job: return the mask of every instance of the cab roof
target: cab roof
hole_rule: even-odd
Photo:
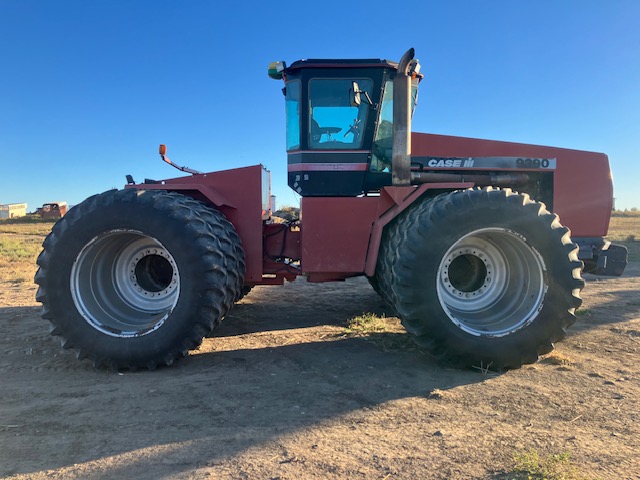
[[[397,62],[380,59],[302,59],[292,63],[286,70],[295,70],[309,68],[390,68],[396,70],[398,66]]]

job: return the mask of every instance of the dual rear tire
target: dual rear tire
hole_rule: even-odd
[[[75,348],[79,358],[90,358],[97,367],[103,365],[118,369],[154,368],[159,365],[168,364],[200,345],[202,338],[214,329],[241,295],[245,269],[245,259],[240,240],[232,224],[220,213],[188,197],[173,192],[126,189],[106,192],[89,198],[73,209],[56,224],[43,244],[44,248],[37,261],[39,267],[35,280],[39,287],[37,298],[43,305],[43,317],[50,321],[53,334],[61,336],[64,348]]]

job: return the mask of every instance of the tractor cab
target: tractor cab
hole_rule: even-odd
[[[286,108],[286,144],[288,160],[288,185],[301,196],[357,196],[392,184],[392,150],[394,133],[393,126],[393,87],[398,68],[398,63],[377,59],[344,60],[310,59],[297,61],[288,67],[282,62],[271,63],[269,73],[272,78],[283,79]],[[417,85],[421,78],[416,67],[416,74],[411,81],[411,112],[417,98]]]

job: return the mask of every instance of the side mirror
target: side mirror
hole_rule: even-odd
[[[361,103],[360,91],[358,83],[354,81],[353,83],[352,81],[352,87],[349,92],[350,96],[350,105],[354,107],[359,107]]]

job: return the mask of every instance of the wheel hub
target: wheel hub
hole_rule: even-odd
[[[122,286],[125,290],[125,299],[133,301],[135,305],[142,306],[141,301],[152,300],[151,310],[157,309],[159,301],[170,296],[178,285],[178,274],[173,259],[165,249],[155,246],[149,249],[143,244],[132,244],[124,253],[125,257],[119,260],[119,267],[127,270],[119,273],[122,278],[126,278],[126,282]]]
[[[488,228],[472,232],[459,239],[447,252],[442,260],[438,271],[437,288],[438,297],[441,305],[453,323],[466,332],[474,335],[499,337],[513,333],[532,321],[542,307],[546,286],[545,267],[541,256],[521,235],[504,228]]]
[[[455,251],[449,255],[445,263],[443,273],[443,279],[445,286],[451,293],[460,297],[466,297],[477,296],[487,289],[491,281],[491,266],[482,252],[478,252],[472,249],[467,248]]]
[[[148,334],[162,325],[177,303],[180,289],[180,277],[174,258],[164,246],[156,239],[137,231],[129,230],[113,230],[104,233],[93,239],[81,250],[71,271],[71,292],[76,307],[85,320],[95,328],[111,336],[132,337]]]

